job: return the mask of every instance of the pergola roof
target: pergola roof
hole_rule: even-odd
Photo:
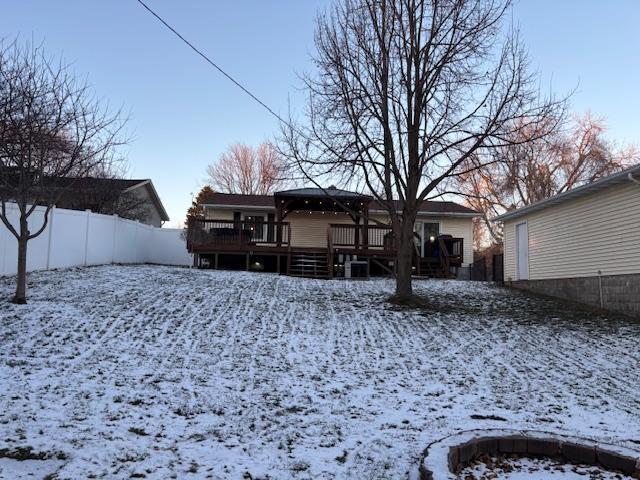
[[[419,214],[426,214],[458,216],[463,216],[472,217],[479,216],[478,212],[465,206],[449,201],[443,201],[423,200],[420,204],[418,211]],[[377,200],[371,204],[370,210],[386,212],[386,207]],[[401,211],[405,203],[399,200],[394,200],[393,203],[397,211]]]
[[[342,211],[346,209],[351,214],[355,216],[361,215],[368,210],[368,206],[373,198],[370,196],[344,190],[331,186],[326,189],[318,188],[302,188],[277,192],[274,195],[275,203],[279,213],[279,217],[284,218],[290,211]]]
[[[372,200],[371,196],[354,192],[338,189],[332,185],[326,189],[316,188],[302,188],[276,192],[274,195],[275,198],[317,198],[321,199],[326,198],[334,198],[338,200],[358,200],[368,202]]]

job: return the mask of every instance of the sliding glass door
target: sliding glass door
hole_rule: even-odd
[[[264,226],[264,216],[245,216],[244,222],[245,226],[244,228],[251,230],[251,237],[252,241],[256,242],[265,241],[264,235],[265,231]]]
[[[422,230],[422,239],[423,243],[422,254],[423,257],[438,257],[439,253],[437,239],[440,234],[440,224],[437,222],[424,222]]]

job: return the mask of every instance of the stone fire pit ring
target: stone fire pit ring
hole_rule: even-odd
[[[630,448],[606,444],[594,440],[541,431],[499,429],[501,430],[476,430],[460,432],[431,443],[423,453],[420,465],[420,480],[449,480],[458,478],[456,474],[483,455],[512,455],[525,458],[543,458],[558,459],[567,464],[576,464],[596,466],[605,470],[622,473],[640,479],[640,452]]]

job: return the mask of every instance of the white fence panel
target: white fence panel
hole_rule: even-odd
[[[116,225],[116,245],[114,262],[119,263],[136,263],[136,240],[137,222],[129,220],[119,219]]]
[[[2,242],[2,274],[16,274],[17,264],[17,240],[3,223],[0,239]],[[10,223],[16,227],[18,224],[18,216],[17,214],[18,210],[11,205],[7,205],[7,215]]]
[[[49,240],[50,231],[48,227],[39,236],[29,241],[27,253],[27,269],[32,270],[47,268]],[[37,209],[29,218],[29,231],[34,234],[41,228],[44,220],[44,215],[45,209]],[[13,256],[8,259],[11,263],[15,274],[17,270],[17,259],[18,243],[11,233],[7,232],[11,236],[13,249]],[[19,223],[18,209],[16,207],[15,212],[15,226]]]
[[[152,232],[154,229],[154,227],[143,224],[137,223],[136,242],[136,263],[143,263],[150,262],[150,252],[152,237]]]
[[[3,223],[0,227],[0,274],[5,275],[7,274],[7,268],[5,258],[5,250],[9,247],[9,243],[11,239],[11,234],[8,230]]]
[[[17,273],[17,266],[18,244],[15,237],[3,223],[0,229],[0,242],[2,242],[2,275],[11,275]],[[27,251],[27,267],[29,270],[46,269],[49,239],[48,227],[41,235],[30,241],[30,245],[36,245],[33,251]],[[33,233],[41,228],[44,216],[44,209],[39,207],[29,216],[29,231]],[[16,205],[12,204],[7,204],[7,215],[11,224],[19,233],[19,211]]]
[[[109,215],[91,214],[89,218],[89,225],[87,243],[87,265],[96,265],[112,263],[114,258],[115,239],[114,234],[115,228],[115,224],[118,220],[118,216]]]
[[[48,227],[51,238],[51,245],[49,257],[49,268],[65,268],[84,265],[85,260],[86,237],[88,212],[70,210],[56,209]],[[30,244],[28,248],[34,248]]]
[[[183,229],[163,229],[153,229],[151,240],[149,244],[151,247],[150,251],[151,255],[147,262],[153,263],[173,265],[191,265],[192,260],[190,254],[186,251],[185,241],[182,237]]]
[[[150,263],[170,265],[187,266],[191,264],[191,258],[186,249],[186,244],[179,229],[163,229],[120,218],[114,215],[104,215],[88,212],[53,208],[50,213],[48,225],[41,235],[29,241],[27,252],[27,271],[113,263]],[[0,227],[0,275],[14,275],[17,270],[17,241],[3,223]],[[45,209],[38,206],[29,219],[29,230],[34,233],[42,224]],[[18,207],[13,204],[7,204],[7,211],[11,224],[18,228]]]
[[[17,240],[5,225],[3,224],[1,233],[3,261],[3,274],[15,274],[17,267]],[[13,208],[10,204],[7,208],[7,216],[11,224],[16,228],[18,224],[17,208]]]

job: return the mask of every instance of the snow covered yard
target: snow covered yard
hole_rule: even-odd
[[[273,479],[340,478],[368,479],[417,478],[420,453],[429,442],[465,428],[518,427],[576,434],[631,447],[640,448],[640,324],[621,318],[608,318],[489,285],[451,281],[419,281],[415,286],[434,301],[433,312],[399,310],[384,303],[394,284],[387,279],[361,282],[296,279],[266,274],[205,271],[149,266],[109,266],[33,274],[28,306],[5,304],[13,288],[12,279],[0,279],[0,450],[31,446],[35,452],[62,452],[66,460],[53,462],[60,478],[269,478]],[[6,460],[0,478],[13,478]]]

